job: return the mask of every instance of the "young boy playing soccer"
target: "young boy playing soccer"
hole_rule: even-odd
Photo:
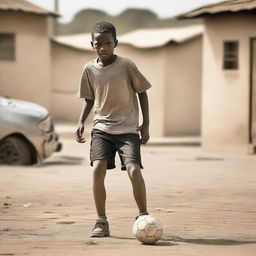
[[[147,214],[146,190],[144,181],[141,172],[142,166],[140,152],[140,144],[146,144],[149,139],[149,120],[148,99],[146,91],[152,86],[139,71],[136,66],[131,60],[115,55],[114,50],[118,44],[115,27],[110,23],[103,21],[97,23],[93,26],[91,35],[92,39],[91,44],[98,57],[85,65],[81,78],[78,97],[85,98],[76,133],[78,143],[86,142],[83,137],[84,128],[84,124],[93,106],[94,110],[93,129],[91,135],[90,160],[93,167],[93,193],[98,217],[91,234],[92,237],[100,237],[109,236],[110,232],[105,209],[106,193],[104,183],[106,173],[106,169],[111,169],[115,168],[115,159],[116,151],[120,155],[122,170],[126,170],[131,181],[133,189],[133,194],[139,210],[139,215]],[[143,123],[139,127],[139,110],[138,106],[137,95],[138,95],[143,117]]]

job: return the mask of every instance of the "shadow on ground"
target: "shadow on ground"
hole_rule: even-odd
[[[256,241],[248,240],[237,240],[221,238],[212,239],[206,238],[199,238],[195,239],[189,238],[184,238],[172,236],[167,236],[162,239],[165,241],[181,242],[188,243],[196,244],[209,245],[225,245],[229,246],[232,245],[251,244],[256,244]]]
[[[152,246],[171,246],[178,245],[178,244],[172,241],[167,240],[163,239],[160,240],[155,244],[152,245],[146,244],[141,243],[141,245]],[[120,240],[127,240],[131,241],[134,240],[138,240],[135,238],[128,237],[112,236],[111,234],[111,238],[117,239]]]
[[[85,159],[81,157],[65,156],[57,156],[43,162],[43,163],[37,165],[37,167],[41,168],[42,167],[52,166],[57,165],[66,165],[64,166],[73,165],[81,165]]]

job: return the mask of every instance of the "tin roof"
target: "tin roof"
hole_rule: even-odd
[[[151,48],[160,47],[172,42],[178,43],[182,43],[200,35],[203,33],[203,25],[193,25],[195,26],[190,26],[179,28],[174,28],[152,29],[139,29],[119,36],[118,38],[119,44],[124,44],[131,45],[137,48]],[[91,34],[76,34],[78,35],[60,36],[54,37],[51,39],[55,42],[68,46],[79,49],[86,50],[92,50],[90,43],[91,39]]]
[[[209,15],[227,12],[235,12],[248,11],[252,11],[256,9],[256,0],[228,0],[230,1],[225,1],[220,3],[204,6],[186,13],[178,16],[178,18],[192,18],[199,17],[205,15]]]
[[[39,15],[42,15],[58,17],[59,15],[55,13],[42,8],[27,1],[23,0],[0,0],[0,11],[19,11],[27,13],[31,13]]]

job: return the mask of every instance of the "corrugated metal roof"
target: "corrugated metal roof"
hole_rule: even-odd
[[[130,32],[119,36],[118,40],[120,44],[126,44],[131,45],[137,48],[151,48],[160,47],[165,45],[171,42],[182,43],[202,34],[203,32],[203,25],[193,25],[195,26],[190,26],[179,28],[174,28],[152,29],[141,29]],[[88,50],[92,50],[90,43],[91,39],[91,34],[76,34],[78,35],[62,36],[54,37],[53,41],[72,47],[79,49]]]
[[[37,6],[27,1],[23,0],[0,0],[0,11],[19,11],[23,12],[36,14],[41,15],[47,15],[56,17],[60,16],[60,15]]]
[[[198,17],[204,15],[208,15],[221,13],[226,12],[234,12],[247,11],[251,11],[256,9],[256,0],[231,0],[229,1],[225,1],[220,3],[204,6],[202,7],[189,12],[178,16],[178,18],[191,18]]]

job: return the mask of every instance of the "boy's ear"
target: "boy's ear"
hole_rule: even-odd
[[[93,41],[91,41],[91,45],[94,50],[94,45]]]
[[[118,40],[116,38],[115,42],[115,46],[113,47],[117,47],[118,43]]]

